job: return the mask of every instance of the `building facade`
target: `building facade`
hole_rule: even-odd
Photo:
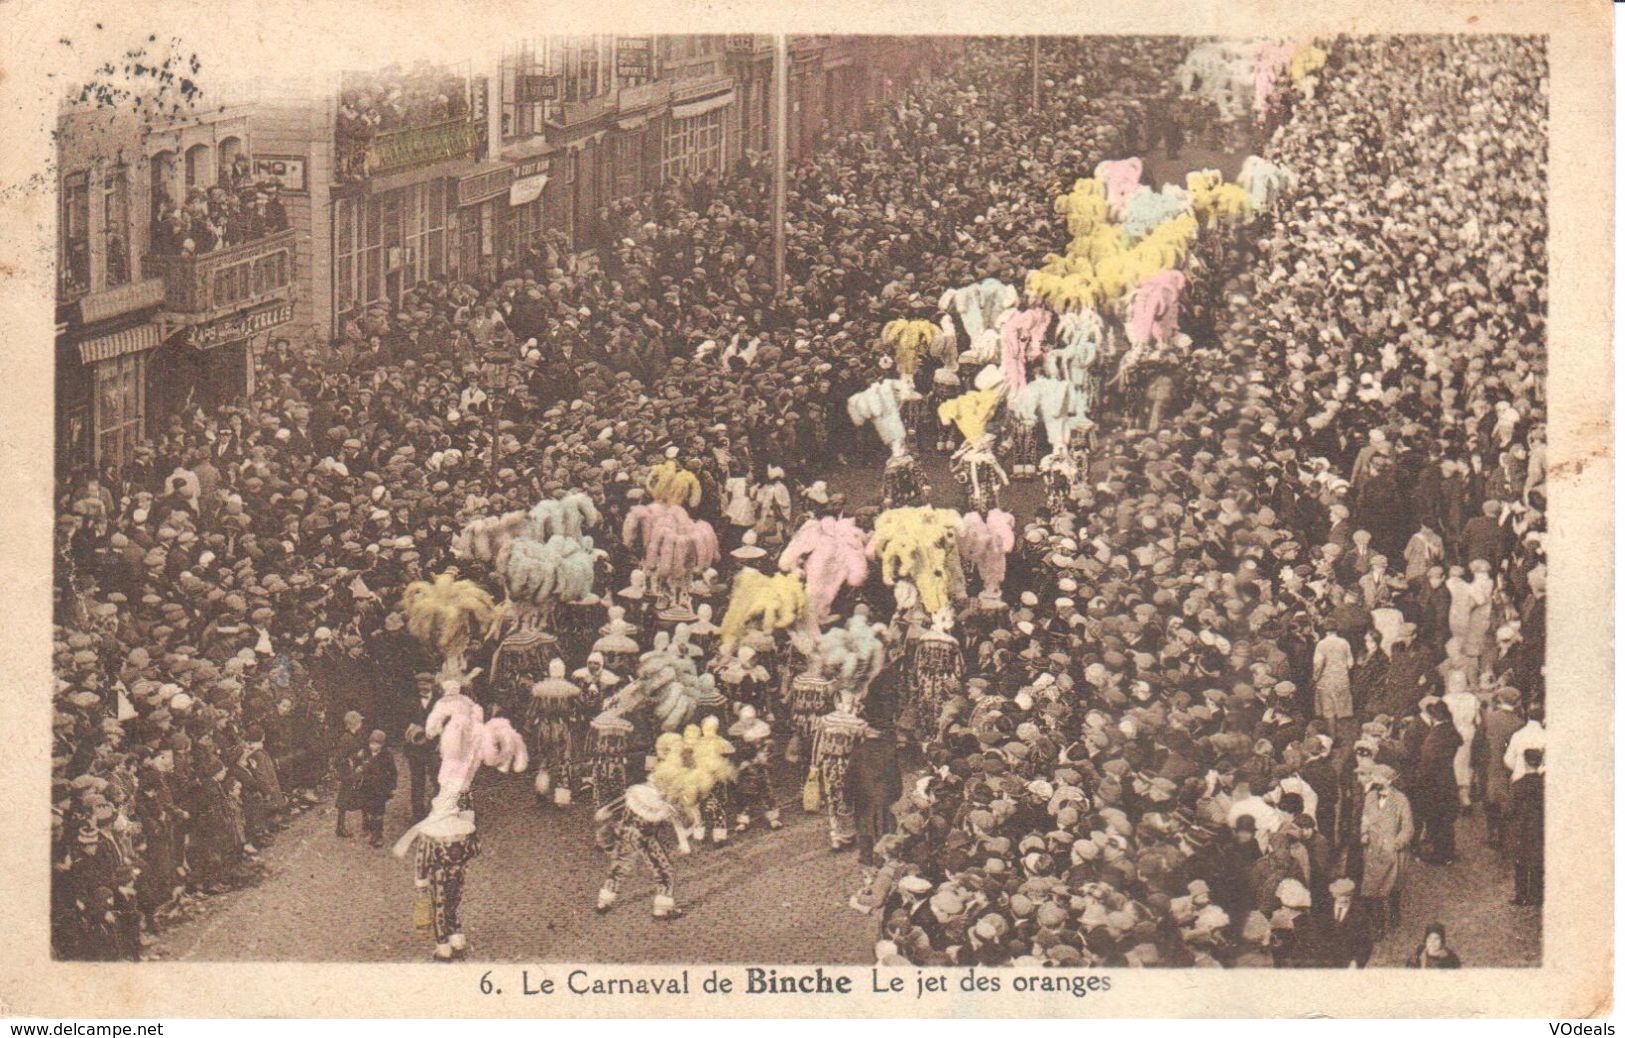
[[[58,125],[57,436],[59,466],[120,464],[130,457],[136,445],[193,406],[212,407],[245,397],[253,389],[253,350],[292,317],[290,288],[295,250],[292,233],[271,227],[272,198],[256,190],[247,114],[241,108],[222,108],[156,121],[109,108],[66,108]]]
[[[766,158],[774,140],[773,38],[764,35],[596,36],[512,40],[484,68],[417,66],[346,75],[326,97],[283,97],[273,90],[252,109],[257,168],[284,170],[291,185],[283,191],[297,241],[293,336],[329,343],[369,307],[394,309],[404,293],[423,280],[447,277],[475,280],[515,269],[553,231],[579,252],[604,247],[604,219],[613,203],[662,186],[727,173],[743,158]],[[810,153],[824,134],[860,124],[873,104],[884,102],[931,65],[924,42],[898,37],[792,37],[791,41],[788,143],[792,160]]]

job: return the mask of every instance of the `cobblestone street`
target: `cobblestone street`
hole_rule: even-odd
[[[859,875],[853,854],[832,855],[824,841],[823,819],[800,810],[794,774],[781,768],[776,786],[787,826],[773,833],[758,825],[720,850],[701,848],[677,861],[677,896],[688,915],[672,922],[655,922],[648,911],[653,885],[646,871],[633,874],[614,912],[600,917],[592,909],[608,858],[593,844],[590,806],[538,807],[526,775],[483,783],[474,791],[484,851],[472,868],[463,910],[474,960],[500,962],[742,962],[788,964],[868,964],[878,921],[847,907]],[[176,960],[414,961],[428,957],[430,944],[411,929],[411,865],[355,836],[336,838],[330,801],[296,820],[263,855],[271,874],[260,886],[211,899],[198,915],[165,932],[155,950],[160,958]],[[1442,921],[1466,966],[1537,965],[1540,955],[1539,919],[1533,909],[1508,909],[1511,869],[1483,848],[1481,821],[1476,813],[1460,827],[1460,859],[1448,870],[1416,863],[1410,876],[1400,932],[1379,945],[1372,966],[1403,966],[1428,921]],[[386,825],[391,840],[408,825],[405,791],[393,800]]]
[[[774,833],[759,824],[721,850],[698,848],[687,858],[677,857],[677,895],[687,917],[659,924],[649,916],[652,881],[646,870],[630,878],[613,913],[599,917],[592,908],[608,859],[592,842],[592,807],[538,807],[527,774],[482,784],[474,791],[484,853],[471,868],[463,912],[474,959],[496,961],[864,963],[870,961],[874,922],[846,906],[857,885],[857,866],[853,854],[832,855],[824,840],[822,817],[807,816],[794,801],[793,777],[783,772],[778,789],[786,826]],[[359,838],[335,838],[330,802],[298,819],[264,855],[272,874],[261,886],[216,898],[198,915],[165,934],[157,948],[162,957],[181,960],[410,961],[427,957],[431,946],[411,929],[411,864]],[[404,790],[392,803],[385,832],[397,835],[409,824]]]

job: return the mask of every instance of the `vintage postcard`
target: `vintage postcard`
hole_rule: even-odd
[[[7,936],[0,949],[0,1010],[24,1016],[1595,1016],[1612,1011],[1612,15],[1600,2],[781,5],[336,2],[3,4],[0,303],[5,333],[5,562],[14,587],[4,636]]]

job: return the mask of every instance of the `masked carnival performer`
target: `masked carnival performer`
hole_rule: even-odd
[[[531,734],[536,771],[534,787],[539,801],[545,800],[550,794],[555,805],[563,807],[572,803],[582,764],[578,750],[578,724],[586,709],[581,688],[566,678],[566,668],[563,660],[555,659],[548,664],[548,677],[531,686],[526,728]]]
[[[463,683],[455,677],[442,681],[443,694],[432,710],[425,726],[427,737],[440,739],[441,765],[438,776],[440,789],[426,818],[409,829],[393,847],[397,858],[413,853],[415,889],[414,924],[431,933],[435,941],[434,959],[448,962],[466,953],[467,941],[460,915],[467,867],[481,851],[469,791],[476,773],[482,765],[495,767],[500,771],[523,771],[528,765],[528,755],[522,738],[504,717],[485,721],[483,709],[463,691]]]
[[[679,853],[687,855],[690,851],[687,826],[681,812],[651,783],[640,783],[628,787],[624,796],[600,809],[595,817],[602,826],[601,841],[611,852],[611,864],[597,898],[596,911],[603,915],[613,908],[622,885],[640,859],[647,864],[655,880],[652,916],[659,920],[673,920],[684,914],[676,905],[674,891],[675,875],[671,857],[663,841],[663,832],[668,826],[674,831]]]
[[[755,813],[759,812],[769,828],[775,830],[783,827],[772,787],[769,769],[773,747],[772,728],[758,716],[754,708],[747,705],[740,708],[738,719],[727,730],[738,750],[734,786],[735,832],[744,832],[750,827]]]
[[[966,668],[959,640],[952,632],[953,618],[951,611],[942,610],[933,615],[930,626],[915,638],[911,664],[912,678],[909,701],[904,704],[903,716],[911,722],[913,736],[922,747],[935,742],[940,734],[943,712],[949,701],[961,692]]]
[[[828,818],[830,847],[835,853],[845,850],[855,842],[856,834],[853,811],[846,787],[847,773],[851,752],[869,727],[857,713],[854,698],[850,691],[842,690],[838,697],[836,708],[819,720],[813,744],[810,781],[816,779]]]

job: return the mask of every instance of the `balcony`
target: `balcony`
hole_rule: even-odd
[[[146,272],[162,276],[165,285],[164,310],[182,323],[196,323],[272,300],[286,299],[294,273],[294,229],[288,229],[256,240],[194,256],[147,256],[143,268]]]
[[[354,181],[387,175],[445,161],[475,157],[478,140],[475,125],[469,119],[455,119],[438,123],[383,132],[369,139],[340,139],[338,143],[338,176],[341,181]]]
[[[560,120],[558,125],[569,128],[601,118],[616,111],[618,107],[618,92],[611,91],[583,101],[566,101],[560,107]]]

